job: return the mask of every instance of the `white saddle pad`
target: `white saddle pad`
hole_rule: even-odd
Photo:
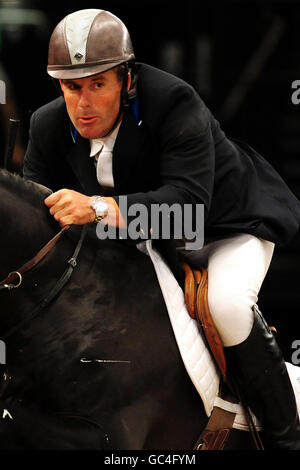
[[[184,294],[171,271],[157,251],[153,249],[151,239],[138,245],[139,249],[150,256],[154,266],[166,305],[175,337],[183,362],[188,374],[201,398],[207,415],[209,417],[214,406],[236,413],[236,415],[233,427],[242,430],[248,430],[248,426],[246,420],[243,410],[240,404],[233,404],[218,397],[220,379],[220,375],[217,369],[209,351],[199,332],[196,320],[192,319],[189,315],[184,300]],[[300,367],[287,363],[288,370],[295,393],[298,409],[300,411]],[[253,416],[254,421],[259,429],[260,427],[258,420]]]

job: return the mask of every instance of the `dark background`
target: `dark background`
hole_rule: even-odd
[[[37,108],[58,95],[46,71],[48,40],[55,25],[67,14],[79,9],[88,8],[107,9],[121,18],[129,29],[138,60],[164,69],[181,77],[193,85],[211,109],[227,134],[246,141],[264,155],[279,172],[299,199],[300,197],[300,106],[292,103],[292,82],[300,79],[300,1],[247,1],[223,2],[186,0],[180,3],[166,0],[120,1],[77,1],[45,2],[37,1],[0,1],[0,63],[3,68],[0,76],[7,84],[7,105],[0,105],[2,123],[1,152],[5,150],[8,117],[15,117],[21,120],[15,157],[16,164],[21,165],[27,141],[30,114]],[[269,273],[262,288],[259,304],[270,324],[275,324],[279,331],[278,340],[283,348],[287,360],[292,362],[292,342],[300,339],[300,309],[299,272],[300,241],[299,236],[286,247],[277,247]]]

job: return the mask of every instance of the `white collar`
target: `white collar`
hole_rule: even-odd
[[[121,121],[117,126],[111,133],[104,137],[96,139],[90,139],[90,157],[94,157],[103,147],[106,151],[108,151],[112,152],[119,130],[121,123]]]

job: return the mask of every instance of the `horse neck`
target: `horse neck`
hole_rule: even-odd
[[[0,291],[0,308],[1,312],[0,325],[0,329],[5,335],[21,323],[27,318],[29,319],[28,325],[25,325],[25,331],[21,327],[13,336],[13,341],[23,341],[23,335],[26,334],[26,328],[30,323],[30,319],[32,314],[43,299],[47,298],[50,292],[61,276],[62,270],[67,267],[67,262],[70,258],[74,248],[74,243],[65,237],[61,237],[51,249],[34,267],[23,274],[21,286],[11,291]],[[33,220],[33,224],[28,224],[28,220],[22,220],[23,223],[18,224],[15,230],[8,230],[5,237],[2,233],[1,240],[2,252],[0,265],[1,279],[5,279],[9,272],[14,271],[18,271],[22,266],[33,258],[42,247],[57,233],[49,222],[45,223],[41,217]],[[8,340],[11,341],[10,334]]]
[[[0,222],[2,229],[0,232],[0,268],[1,272],[5,269],[15,269],[33,256],[50,239],[54,236],[55,232],[59,230],[59,226],[55,227],[50,221],[50,217],[46,208],[41,201],[40,206],[32,204],[12,194],[0,195],[2,201],[0,215]]]

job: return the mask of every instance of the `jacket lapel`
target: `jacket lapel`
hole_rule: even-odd
[[[132,178],[135,172],[134,168],[138,158],[142,157],[146,137],[147,139],[147,132],[144,127],[143,124],[139,125],[130,111],[124,115],[115,144],[113,152],[113,173],[116,193],[120,195],[132,192]]]
[[[113,172],[116,194],[126,194],[132,191],[132,179],[136,162],[142,155],[147,132],[142,124],[139,126],[131,112],[127,112],[124,116],[118,133],[113,152]],[[99,194],[101,191],[101,187],[98,182],[94,163],[93,159],[89,157],[90,147],[88,139],[84,139],[78,134],[76,140],[72,145],[70,152],[66,154],[66,159],[73,171],[84,193],[88,195]]]
[[[84,193],[88,195],[99,194],[100,190],[100,186],[97,180],[95,167],[93,158],[89,157],[90,148],[89,141],[85,139],[78,135],[75,142],[72,146],[71,151],[65,156],[74,173]]]

